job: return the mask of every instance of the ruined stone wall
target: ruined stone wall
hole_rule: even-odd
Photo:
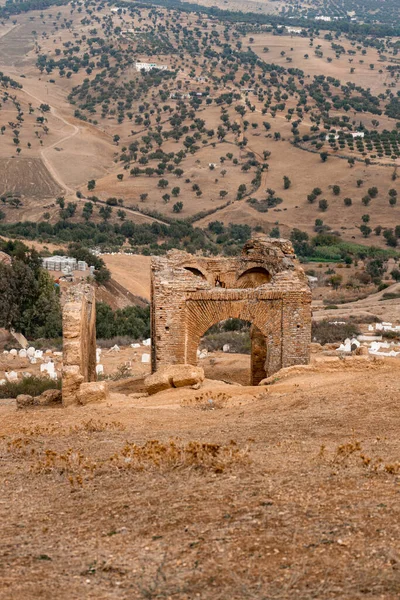
[[[152,372],[163,366],[180,363],[197,364],[197,351],[201,338],[211,326],[223,320],[234,317],[250,322],[254,326],[252,332],[252,380],[254,384],[283,367],[295,364],[306,364],[309,359],[309,346],[311,339],[311,294],[305,274],[296,260],[290,241],[262,238],[249,241],[244,247],[241,256],[230,258],[213,258],[194,256],[178,251],[172,251],[165,257],[152,258]]]
[[[63,300],[63,362],[62,385],[62,401],[64,406],[78,403],[79,390],[82,383],[96,381],[96,329],[95,292],[93,286],[86,284],[80,284],[70,288]]]

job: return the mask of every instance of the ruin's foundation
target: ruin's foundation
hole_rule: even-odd
[[[232,258],[211,258],[191,255],[181,251],[170,251],[166,257],[154,257],[151,264],[152,326],[152,371],[169,364],[196,364],[200,339],[211,326],[223,320],[235,317],[252,323],[251,337],[252,343],[251,380],[254,385],[284,367],[309,363],[309,347],[311,339],[311,294],[307,279],[295,256],[291,242],[264,237],[247,242],[240,256]]]

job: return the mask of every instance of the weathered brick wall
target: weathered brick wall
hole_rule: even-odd
[[[95,325],[96,319],[94,287],[87,284],[80,284],[70,288],[64,301],[63,312],[63,362],[62,385],[62,400],[64,406],[78,403],[78,393],[81,383],[92,381],[96,381],[96,332]]]
[[[309,357],[309,347],[311,339],[311,294],[305,274],[295,258],[293,248],[290,242],[263,237],[249,241],[244,247],[241,256],[230,258],[212,258],[190,255],[184,252],[172,251],[165,257],[153,257],[151,266],[152,304],[152,368],[153,372],[161,366],[180,363],[197,364],[196,352],[201,338],[210,327],[219,321],[234,317],[251,322],[254,327],[252,331],[252,380],[254,384],[285,366],[308,363]]]

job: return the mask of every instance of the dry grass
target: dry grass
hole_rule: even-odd
[[[201,472],[210,471],[219,474],[236,466],[250,463],[249,448],[240,449],[233,440],[228,444],[217,444],[192,441],[185,443],[178,439],[163,443],[158,440],[150,440],[141,445],[126,442],[124,446],[110,456],[96,460],[90,456],[83,454],[81,450],[76,448],[69,448],[64,452],[58,452],[49,448],[35,448],[32,431],[29,437],[20,437],[7,441],[7,452],[20,458],[30,459],[30,472],[34,474],[57,474],[66,476],[72,486],[83,485],[84,481],[94,477],[103,475],[108,472],[131,470],[140,472],[145,471],[150,473],[155,470],[165,473],[172,470],[188,469],[194,469]],[[92,433],[120,429],[120,424],[110,423],[101,423],[90,420],[70,431],[76,432],[85,431]]]

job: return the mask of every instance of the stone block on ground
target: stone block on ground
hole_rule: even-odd
[[[109,393],[108,386],[106,382],[86,382],[81,384],[78,393],[78,399],[80,404],[84,405],[92,403],[100,403],[109,400]]]
[[[22,409],[33,405],[34,403],[34,398],[30,395],[25,394],[21,394],[17,396],[16,401],[17,409]]]
[[[145,386],[149,395],[151,395],[170,388],[187,387],[193,386],[201,383],[204,379],[204,370],[200,367],[189,365],[170,365],[145,378]]]
[[[30,407],[45,406],[60,404],[61,406],[62,398],[62,394],[61,390],[57,389],[48,389],[43,392],[40,396],[34,397],[30,395],[24,394],[18,395],[16,399],[17,409],[21,409]]]
[[[61,390],[57,389],[48,389],[43,392],[39,397],[35,399],[35,404],[42,406],[57,404],[61,404],[62,400],[62,394]]]
[[[165,370],[161,370],[145,378],[144,382],[146,390],[149,395],[152,395],[172,387],[171,383],[170,383],[168,375]]]

